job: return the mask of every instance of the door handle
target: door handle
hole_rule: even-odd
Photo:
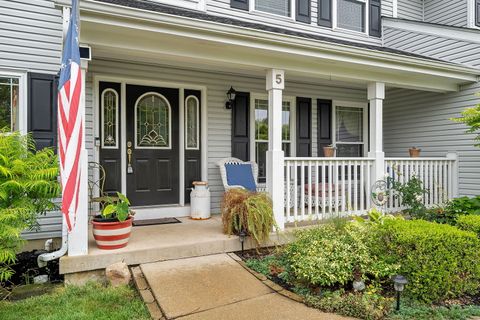
[[[128,141],[127,144],[127,158],[128,162],[127,167],[127,173],[131,174],[132,172],[133,174],[132,159],[132,153],[133,153],[132,149],[132,145],[131,141]]]

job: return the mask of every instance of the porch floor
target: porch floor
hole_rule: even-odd
[[[89,250],[88,255],[78,256],[65,256],[60,259],[60,274],[66,274],[103,269],[109,265],[118,262],[123,261],[129,265],[135,265],[152,262],[185,258],[237,251],[241,250],[241,245],[237,236],[228,236],[223,233],[221,217],[215,214],[211,219],[202,221],[192,220],[186,217],[178,219],[183,223],[134,227],[127,247],[114,250],[102,250],[97,248],[91,230],[89,230]],[[287,231],[278,234],[272,233],[270,241],[263,245],[268,246],[286,244],[291,238],[291,232]],[[244,245],[246,249],[254,248],[254,242],[247,238]]]

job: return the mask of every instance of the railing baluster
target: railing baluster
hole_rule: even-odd
[[[286,217],[288,222],[291,222],[291,215],[290,196],[291,196],[290,192],[291,188],[290,171],[290,161],[285,161],[286,169],[286,174],[285,193],[286,194],[285,205]]]
[[[333,173],[332,166],[333,162],[329,160],[328,165],[328,214],[329,218],[332,217],[333,212],[333,206],[332,208],[333,203],[332,199],[333,179],[332,180]]]
[[[294,177],[293,191],[294,195],[293,207],[294,215],[294,221],[298,221],[298,177],[297,178],[298,172],[298,162],[296,161],[294,161],[293,173]]]
[[[338,192],[339,192],[338,169],[338,163],[336,160],[334,168],[334,180],[335,202],[335,206],[334,204],[335,210],[335,215],[338,217],[340,217],[339,210],[339,197]]]
[[[310,220],[312,217],[312,174],[311,163],[312,162],[308,161],[308,213]]]
[[[369,162],[367,162],[367,172],[366,176],[367,182],[366,187],[367,185],[366,200],[366,209],[369,210],[371,206],[371,199],[370,201],[371,189],[371,167],[372,164],[369,160]]]
[[[358,210],[358,168],[358,164],[355,160],[354,162],[354,172],[353,177],[354,195],[353,200],[354,204],[353,205],[355,214]]]
[[[342,161],[341,168],[341,181],[342,185],[340,193],[341,201],[341,210],[343,215],[344,215],[348,214],[346,213],[345,202],[346,202],[345,197],[345,161]]]
[[[319,191],[320,179],[319,166],[319,162],[317,161],[315,161],[315,171],[316,175],[315,182],[315,215],[317,220],[319,220],[320,219],[319,214]]]
[[[429,205],[433,205],[434,204],[433,189],[434,188],[433,183],[433,162],[429,161],[429,198]]]
[[[347,210],[348,214],[350,214],[352,209],[352,190],[351,179],[352,175],[351,170],[351,165],[352,167],[351,161],[348,161],[348,172],[347,177],[348,181],[347,202]]]
[[[322,219],[325,219],[326,213],[326,174],[325,161],[322,161],[322,189],[321,187],[322,193]]]
[[[360,210],[363,215],[364,207],[364,185],[365,181],[364,176],[364,166],[365,162],[364,161],[360,161]]]
[[[303,159],[301,162],[301,175],[300,179],[301,183],[300,190],[300,209],[301,220],[304,221],[305,217],[305,165]]]

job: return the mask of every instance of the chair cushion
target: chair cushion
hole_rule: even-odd
[[[231,186],[235,185],[239,185],[250,191],[256,191],[256,183],[254,179],[252,167],[250,164],[225,164],[226,173],[227,177],[227,183]]]

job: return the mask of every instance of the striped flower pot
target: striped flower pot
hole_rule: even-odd
[[[128,219],[122,222],[117,221],[113,222],[92,221],[93,227],[93,234],[98,248],[106,250],[118,249],[127,246],[130,237],[132,226],[132,222],[133,218],[129,217]]]

